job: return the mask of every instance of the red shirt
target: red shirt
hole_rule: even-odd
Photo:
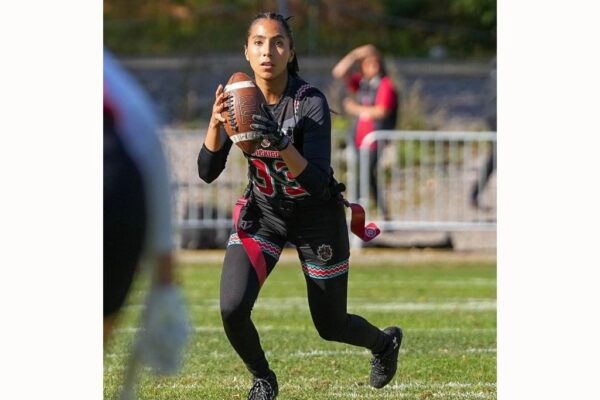
[[[362,76],[358,73],[351,76],[347,83],[350,90],[358,95],[357,101],[362,105],[372,106],[375,105],[381,105],[389,112],[393,112],[397,106],[397,96],[391,79],[387,75],[381,78],[377,87],[373,88],[367,87],[363,89],[361,83]],[[378,121],[366,116],[358,116],[355,135],[355,147],[359,148],[365,136],[369,133],[378,128]],[[376,143],[372,143],[369,149],[374,150],[376,147]],[[363,87],[369,84],[363,81]]]

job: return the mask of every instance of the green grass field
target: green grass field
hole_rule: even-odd
[[[404,331],[399,370],[393,381],[385,388],[376,391],[368,385],[370,353],[365,349],[322,340],[313,328],[308,309],[302,272],[297,262],[280,262],[265,284],[254,310],[253,317],[272,368],[278,376],[281,400],[294,399],[496,399],[496,263],[488,261],[441,261],[419,262],[400,261],[363,264],[357,262],[351,263],[348,310],[363,316],[378,327],[400,324]],[[186,354],[185,364],[181,374],[174,377],[155,379],[147,371],[142,374],[138,395],[140,399],[244,399],[251,384],[250,376],[227,341],[222,329],[218,307],[220,263],[183,263],[180,270],[194,332]],[[139,284],[133,291],[111,343],[105,348],[104,365],[104,399],[116,399],[129,345],[133,339],[143,293]]]

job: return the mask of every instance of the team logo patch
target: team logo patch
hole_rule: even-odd
[[[271,144],[269,140],[265,138],[263,140],[262,138],[261,145],[263,148],[267,148],[271,146]]]
[[[365,233],[366,237],[371,238],[375,238],[373,237],[377,236],[377,231],[371,227],[367,227],[366,229],[365,227]]]
[[[250,221],[241,220],[239,223],[240,228],[245,231],[250,228],[253,224],[253,223],[254,222]]]
[[[325,262],[330,260],[333,256],[333,252],[331,246],[326,244],[323,244],[318,247],[317,251],[317,255],[320,260]]]

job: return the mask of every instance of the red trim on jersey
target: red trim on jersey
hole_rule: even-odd
[[[246,232],[239,228],[238,223],[240,213],[242,208],[246,205],[248,200],[243,197],[238,199],[234,207],[233,214],[233,221],[234,227],[256,273],[259,282],[259,286],[261,288],[267,277],[267,267],[265,258],[258,243]]]

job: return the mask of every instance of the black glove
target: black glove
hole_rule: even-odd
[[[274,116],[265,104],[261,104],[261,109],[265,116],[258,114],[253,114],[252,119],[255,123],[250,125],[251,129],[259,133],[262,138],[261,146],[266,147],[271,146],[280,151],[288,147],[290,143],[290,138],[281,130]]]

